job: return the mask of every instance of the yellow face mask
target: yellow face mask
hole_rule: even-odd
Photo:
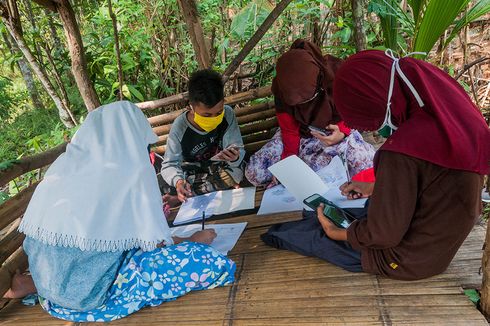
[[[221,113],[221,114],[215,117],[205,117],[200,115],[194,110],[193,109],[194,115],[194,122],[205,131],[209,132],[217,128],[218,125],[223,121],[224,115],[224,109]]]

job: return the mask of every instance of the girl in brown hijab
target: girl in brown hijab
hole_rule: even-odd
[[[272,84],[272,91],[275,99],[276,115],[280,129],[276,132],[271,141],[251,157],[245,172],[247,178],[254,186],[269,184],[272,179],[272,175],[267,168],[280,160],[292,155],[298,156],[316,171],[329,164],[333,156],[346,154],[350,175],[353,175],[353,180],[364,181],[373,181],[372,162],[374,154],[374,148],[365,142],[359,133],[346,127],[335,109],[332,98],[334,74],[343,61],[330,55],[323,56],[317,45],[305,40],[299,39],[292,43],[291,48],[278,59],[276,67],[276,75]],[[327,130],[327,136],[311,130],[309,126]]]

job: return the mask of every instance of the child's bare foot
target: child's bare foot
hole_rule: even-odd
[[[32,294],[37,292],[31,275],[25,275],[21,274],[17,271],[12,278],[11,287],[4,295],[3,297],[9,299],[13,299],[22,298],[29,294]]]
[[[174,208],[180,206],[181,204],[180,200],[178,199],[177,195],[174,195],[166,194],[162,197],[164,205],[167,204],[168,204],[170,208]]]

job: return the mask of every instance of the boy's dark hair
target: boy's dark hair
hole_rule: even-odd
[[[193,73],[190,78],[188,83],[189,99],[190,103],[196,103],[200,102],[209,108],[214,107],[218,103],[224,99],[224,87],[221,75],[217,72],[208,68],[203,70],[199,70]]]

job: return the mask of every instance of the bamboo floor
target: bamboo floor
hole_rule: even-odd
[[[205,291],[193,292],[174,301],[165,303],[158,307],[145,308],[126,318],[110,323],[116,325],[275,325],[468,325],[488,325],[485,319],[464,294],[463,288],[478,288],[481,283],[480,267],[485,231],[482,226],[476,225],[446,272],[440,275],[419,281],[397,281],[362,273],[350,273],[318,259],[272,248],[264,245],[259,237],[271,224],[301,218],[299,212],[258,216],[254,214],[230,217],[209,222],[220,223],[248,222],[246,230],[229,256],[237,263],[236,281],[233,285]],[[32,307],[24,306],[14,299],[0,310],[0,325],[31,325],[36,326],[77,325],[50,317],[39,305]],[[258,204],[262,193],[257,193]]]

